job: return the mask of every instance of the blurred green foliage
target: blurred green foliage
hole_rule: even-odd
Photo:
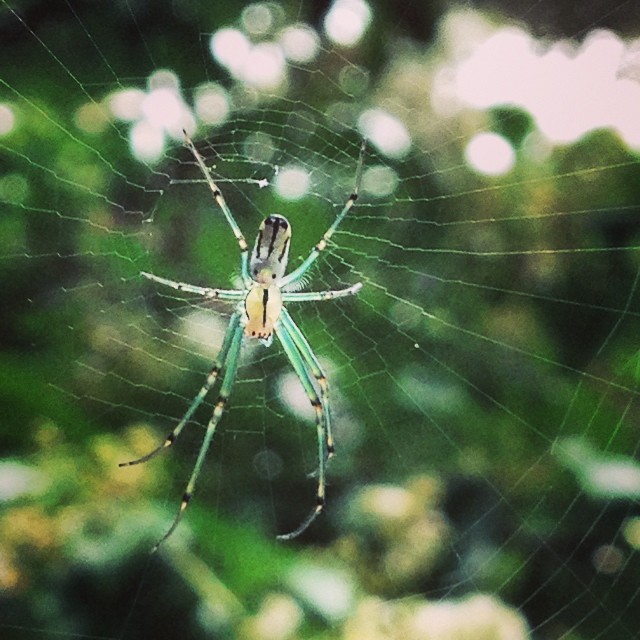
[[[187,339],[183,318],[197,303],[140,281],[140,269],[199,284],[228,287],[239,269],[235,242],[184,148],[174,144],[157,164],[136,161],[129,151],[127,125],[110,118],[93,134],[76,124],[82,105],[102,105],[112,90],[144,86],[149,74],[165,66],[178,74],[186,94],[203,80],[231,83],[207,52],[208,33],[239,20],[237,3],[44,3],[4,4],[0,33],[10,58],[0,68],[2,99],[16,111],[16,129],[0,138],[2,310],[0,316],[2,422],[0,428],[0,627],[2,638],[346,638],[629,639],[638,625],[639,541],[636,487],[592,475],[612,461],[623,462],[625,480],[638,475],[638,205],[637,159],[611,131],[599,131],[534,163],[523,149],[533,124],[527,114],[508,106],[482,116],[465,114],[447,128],[445,145],[428,126],[429,108],[407,110],[414,151],[397,163],[369,147],[367,163],[393,166],[399,177],[397,191],[384,199],[364,195],[308,286],[314,290],[364,281],[360,296],[343,304],[310,304],[291,310],[323,360],[331,364],[338,454],[331,464],[327,513],[298,542],[278,544],[273,534],[297,526],[313,501],[314,433],[287,405],[278,386],[289,365],[278,350],[248,354],[196,496],[177,534],[155,556],[148,553],[175,513],[202,435],[198,427],[189,428],[168,458],[121,470],[117,463],[148,452],[183,413],[212,360]],[[313,69],[295,68],[288,94],[233,113],[228,123],[197,140],[248,237],[266,212],[276,210],[291,219],[295,233],[292,262],[316,242],[351,189],[360,136],[352,129],[330,128],[325,114],[336,98],[356,106],[413,101],[384,81],[393,59],[412,88],[427,80],[430,66],[401,65],[407,34],[426,39],[436,30],[436,18],[416,4],[400,17],[387,3],[372,3],[375,27],[359,48],[342,53],[325,44]],[[279,162],[298,161],[317,168],[318,186],[301,202],[287,202],[251,183],[274,168],[243,160],[242,141],[257,130],[279,141]],[[484,127],[500,133],[513,143],[519,160],[511,175],[490,179],[476,175],[463,162],[467,132]],[[345,96],[333,80],[342,66],[366,68],[370,85],[361,96]],[[324,3],[282,3],[283,16],[320,27]],[[203,304],[212,317],[203,334],[220,337],[229,308]],[[255,469],[259,452],[275,452],[283,470]],[[308,136],[293,114],[316,122]],[[196,418],[203,424],[211,407],[206,405]]]

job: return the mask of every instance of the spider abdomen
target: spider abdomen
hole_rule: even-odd
[[[277,285],[272,285],[268,287],[256,286],[250,289],[245,299],[245,308],[246,322],[244,332],[247,337],[268,340],[272,335],[276,324],[280,316],[282,305],[282,297],[280,289]]]

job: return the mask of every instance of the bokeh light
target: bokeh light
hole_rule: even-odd
[[[27,179],[23,174],[15,172],[11,172],[0,176],[0,200],[9,203],[20,204],[25,202],[29,195],[29,183]]]
[[[225,88],[216,83],[205,83],[196,88],[194,102],[194,111],[199,120],[205,124],[218,126],[224,123],[227,119],[231,111],[232,107],[231,101],[228,93]]]
[[[303,24],[297,24],[286,27],[281,33],[279,40],[286,58],[292,62],[301,64],[310,62],[314,60],[318,54],[320,43],[317,33],[310,26]]]
[[[0,103],[0,135],[5,135],[11,132],[15,125],[16,121],[15,116],[13,111],[9,105]]]
[[[285,55],[280,45],[274,42],[265,41],[253,44],[242,31],[231,28],[224,28],[213,34],[210,41],[210,49],[215,60],[227,69],[234,78],[258,90],[269,91],[275,90],[284,82],[286,75]]]
[[[258,89],[271,90],[278,88],[285,78],[285,60],[282,50],[278,44],[266,42],[253,46],[246,57],[243,65],[238,74],[239,79]]]
[[[145,97],[145,91],[135,88],[118,89],[107,98],[109,108],[114,117],[121,121],[132,122],[142,117],[142,103]]]
[[[183,140],[185,130],[190,136],[194,133],[196,126],[195,116],[181,95],[179,78],[174,72],[166,69],[158,69],[147,78],[147,92],[134,88],[123,88],[108,95],[105,102],[110,113],[117,119],[133,125],[129,133],[129,146],[134,157],[141,161],[153,163],[158,161],[164,152],[168,138],[178,141]],[[77,125],[83,124],[77,115]]]
[[[346,47],[353,47],[361,40],[370,23],[372,16],[370,6],[363,0],[335,0],[324,18],[324,26],[327,37],[335,44]]]
[[[287,200],[298,200],[305,196],[309,189],[310,181],[310,177],[307,171],[300,167],[294,166],[286,166],[281,168],[275,178],[274,188],[280,197]]]
[[[133,125],[129,134],[129,141],[132,154],[137,158],[144,161],[152,162],[158,159],[162,154],[164,150],[165,140],[165,135],[162,129],[153,125],[145,120],[141,120]]]
[[[229,70],[233,75],[237,75],[245,64],[245,61],[251,50],[251,43],[245,34],[239,30],[234,28],[224,28],[217,31],[211,36],[210,43],[210,49],[214,59],[221,65]]]
[[[273,137],[264,132],[259,131],[249,135],[245,140],[243,146],[245,156],[253,162],[260,163],[270,163],[276,151],[276,147]]]
[[[160,129],[167,129],[175,127],[176,123],[180,121],[182,114],[182,105],[180,99],[171,89],[165,88],[159,88],[152,91],[146,95],[142,102],[141,106],[142,116],[147,120],[149,124]]]
[[[382,153],[390,158],[399,159],[407,154],[411,145],[410,135],[404,123],[398,118],[384,110],[375,108],[364,111],[359,118],[358,123],[360,129],[364,136]]]
[[[398,176],[396,172],[393,168],[381,165],[368,167],[364,172],[362,181],[363,189],[369,194],[376,197],[384,197],[393,193],[397,187],[398,181]]]
[[[472,137],[465,150],[465,158],[470,167],[478,173],[490,176],[497,176],[507,174],[515,165],[515,151],[509,142],[503,137],[495,133],[483,132]]]
[[[461,104],[482,110],[502,105],[514,105],[531,114],[539,131],[553,144],[570,144],[591,131],[602,128],[611,128],[617,131],[631,148],[640,148],[640,84],[634,75],[636,63],[630,60],[634,44],[624,42],[621,37],[608,30],[597,30],[590,33],[580,45],[566,39],[548,43],[537,39],[523,28],[510,26],[494,30],[470,53],[465,52],[451,73],[442,75],[435,87],[436,95],[434,102],[444,99],[451,103],[450,84],[442,81],[452,78],[456,97]]]
[[[260,36],[264,35],[270,32],[273,27],[274,22],[274,18],[272,10],[273,5],[266,3],[261,2],[251,4],[244,9],[241,16],[241,21],[244,28],[247,32],[253,35]]]
[[[97,134],[103,132],[107,127],[109,122],[108,111],[106,107],[100,103],[90,102],[82,105],[76,110],[74,120],[77,127],[86,132],[92,134]]]

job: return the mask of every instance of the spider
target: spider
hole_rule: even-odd
[[[299,291],[304,284],[306,274],[356,201],[361,180],[366,141],[361,144],[353,191],[336,218],[303,262],[289,274],[285,275],[291,236],[291,226],[284,216],[272,214],[261,223],[250,257],[248,244],[224,198],[198,150],[185,132],[185,144],[190,150],[206,180],[216,203],[223,213],[238,243],[241,254],[241,275],[244,287],[236,290],[202,287],[171,280],[145,272],[140,274],[153,282],[210,299],[217,299],[236,303],[217,357],[201,388],[178,424],[168,435],[162,444],[149,453],[137,459],[122,463],[121,467],[146,462],[174,444],[181,432],[218,379],[222,378],[218,396],[177,514],[168,530],[154,547],[154,551],[175,531],[190,501],[215,431],[226,407],[236,377],[243,340],[258,340],[265,346],[270,346],[275,332],[315,411],[319,463],[316,502],[310,513],[294,531],[276,536],[281,540],[289,540],[298,536],[308,528],[325,506],[326,464],[335,452],[329,404],[329,385],[322,367],[304,335],[283,304],[287,302],[321,301],[355,295],[363,285],[357,283],[345,289],[309,292]]]

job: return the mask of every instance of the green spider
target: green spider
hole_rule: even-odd
[[[275,214],[269,216],[261,223],[250,259],[248,245],[220,190],[214,181],[201,155],[185,132],[186,143],[205,177],[215,201],[225,216],[238,242],[241,253],[241,272],[244,289],[234,290],[201,287],[167,279],[145,272],[140,273],[150,280],[177,290],[236,303],[218,356],[203,385],[179,423],[160,446],[140,458],[120,464],[120,467],[144,463],[172,445],[220,376],[222,380],[218,397],[178,512],[170,528],[155,546],[154,550],[172,534],[182,518],[191,498],[216,428],[224,412],[236,377],[243,339],[256,340],[269,347],[275,332],[315,411],[319,461],[316,504],[303,522],[292,532],[276,536],[283,541],[296,537],[306,530],[320,513],[325,505],[326,464],[335,452],[329,405],[329,385],[320,363],[302,332],[291,317],[283,303],[290,302],[322,301],[356,294],[363,286],[359,282],[346,289],[315,292],[303,292],[296,290],[304,285],[304,277],[356,201],[361,179],[365,148],[365,140],[361,145],[353,192],[332,224],[299,267],[285,276],[291,235],[291,226],[285,217]]]

